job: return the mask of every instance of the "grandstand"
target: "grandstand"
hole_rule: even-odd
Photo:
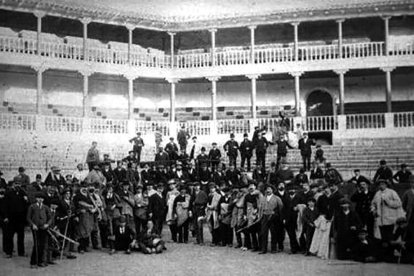
[[[221,147],[233,132],[239,141],[244,133],[252,134],[255,126],[268,126],[271,131],[278,123],[280,110],[287,112],[294,130],[298,124],[323,146],[327,157],[337,167],[349,175],[356,166],[369,176],[376,167],[379,159],[387,159],[394,170],[403,162],[414,167],[414,15],[414,1],[391,0],[323,1],[311,8],[306,1],[264,1],[247,11],[234,0],[223,6],[223,12],[208,16],[201,11],[195,14],[177,15],[166,12],[171,6],[163,1],[149,1],[155,6],[142,5],[140,12],[131,12],[132,0],[125,1],[125,6],[105,0],[103,5],[87,4],[82,1],[43,0],[34,6],[28,0],[5,0],[0,3],[0,167],[9,179],[20,164],[28,168],[29,174],[44,173],[53,165],[59,165],[67,172],[72,171],[78,162],[83,162],[91,141],[98,141],[98,149],[116,159],[122,158],[131,147],[128,141],[138,131],[143,132],[146,145],[143,160],[153,160],[155,128],[160,127],[165,141],[171,136],[176,137],[177,130],[182,124],[208,148],[214,139]],[[302,164],[298,150],[290,150],[289,163],[297,170]],[[274,148],[268,151],[268,162],[275,161]],[[240,8],[240,14],[231,14],[232,6]],[[160,13],[154,15],[154,6]]]

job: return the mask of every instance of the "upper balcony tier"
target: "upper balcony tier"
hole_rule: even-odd
[[[36,38],[12,36],[6,34],[0,35],[0,63],[35,67],[42,63],[46,68],[64,70],[85,71],[85,65],[92,73],[117,74],[132,75],[136,77],[169,78],[198,78],[214,76],[223,76],[257,74],[285,73],[311,71],[407,66],[414,66],[414,43],[393,43],[388,45],[383,41],[371,41],[353,42],[356,40],[345,40],[340,48],[334,41],[329,44],[322,42],[317,43],[305,42],[298,43],[297,49],[293,44],[278,44],[256,45],[253,49],[249,46],[241,47],[228,47],[216,48],[214,52],[209,49],[204,51],[198,50],[180,52],[172,57],[157,49],[145,48],[135,45],[128,50],[128,44],[110,42],[105,44],[92,40],[88,41],[88,45],[85,50],[81,40],[69,37],[62,39],[42,39],[39,44]]]

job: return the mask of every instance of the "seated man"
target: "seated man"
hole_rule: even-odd
[[[380,260],[381,252],[380,244],[379,241],[372,238],[368,237],[368,233],[366,229],[361,229],[358,233],[358,241],[357,241],[352,249],[352,255],[354,260],[360,262],[368,263],[369,262],[376,262]]]
[[[114,231],[115,237],[115,250],[110,251],[112,254],[116,250],[121,250],[125,251],[126,254],[130,254],[131,251],[130,246],[133,240],[134,235],[132,230],[126,225],[126,220],[125,216],[121,216],[119,220],[119,224],[116,226]]]
[[[159,235],[155,233],[154,225],[153,225],[152,221],[148,221],[147,225],[147,229],[146,229],[142,232],[140,237],[139,246],[141,250],[144,254],[151,254],[155,253],[157,254],[162,253],[162,251],[166,249],[165,246],[164,242]]]

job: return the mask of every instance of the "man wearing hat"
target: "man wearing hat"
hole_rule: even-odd
[[[166,151],[164,151],[163,147],[158,147],[158,151],[156,155],[155,156],[155,160],[154,160],[156,164],[161,165],[168,165],[170,160],[169,155]]]
[[[36,202],[29,207],[27,214],[27,221],[31,229],[32,229],[34,246],[33,247],[30,263],[32,268],[39,266],[40,267],[48,266],[45,263],[45,258],[44,254],[46,250],[47,240],[47,231],[52,221],[52,216],[49,208],[43,204],[44,196],[45,196],[43,192],[39,192],[35,194]]]
[[[407,229],[407,237],[408,237],[412,247],[411,248],[411,252],[414,258],[414,175],[410,175],[408,179],[410,185],[410,189],[405,192],[402,199],[402,206],[404,210],[406,212],[407,224],[408,222]]]
[[[235,136],[234,133],[231,133],[230,136],[230,140],[229,140],[225,143],[223,147],[229,158],[229,164],[234,164],[234,166],[236,166],[238,153],[239,146],[237,142],[237,141],[234,140]]]
[[[337,213],[334,219],[334,225],[336,236],[336,248],[337,258],[340,260],[351,259],[351,251],[356,243],[357,239],[357,229],[361,229],[361,224],[358,215],[354,211],[350,209],[351,202],[346,198],[342,198],[339,202],[341,207],[341,211]]]
[[[351,196],[351,201],[355,203],[355,209],[361,221],[362,227],[366,228],[367,232],[370,237],[374,237],[374,219],[373,215],[371,211],[371,203],[374,196],[373,192],[369,190],[368,183],[364,182],[360,182],[357,187],[357,191]]]
[[[195,231],[196,237],[196,243],[201,245],[204,244],[203,231],[203,225],[205,214],[205,210],[208,202],[208,198],[207,193],[205,193],[202,189],[201,191],[201,186],[200,182],[194,182],[194,191],[192,195],[191,196],[191,201],[190,205],[192,209],[193,217],[193,223],[194,223],[196,227]]]
[[[201,148],[201,153],[197,156],[196,160],[196,164],[199,172],[204,165],[207,167],[208,167],[209,162],[209,158],[207,154],[206,153],[206,148],[204,147]]]
[[[221,157],[221,152],[217,147],[217,143],[215,142],[212,143],[212,148],[209,153],[208,158],[210,161],[212,172],[215,172],[217,168],[219,165]]]
[[[77,166],[77,170],[73,172],[73,178],[78,180],[79,183],[84,181],[88,174],[88,173],[85,169],[84,171],[84,167],[82,163],[79,163]]]
[[[218,205],[221,197],[221,194],[217,191],[216,184],[214,183],[210,183],[209,186],[210,193],[208,197],[208,201],[206,215],[206,220],[208,224],[212,237],[212,242],[211,246],[214,246],[219,245],[220,241],[220,233],[218,213],[219,207]]]
[[[382,252],[381,245],[375,240],[370,237],[367,231],[363,228],[360,228],[357,235],[358,239],[352,249],[353,260],[358,262],[369,263],[380,261],[381,253]]]
[[[374,215],[377,226],[378,224],[381,235],[381,240],[388,243],[392,240],[394,225],[396,221],[401,215],[401,210],[402,204],[400,198],[396,192],[388,187],[389,183],[386,179],[381,179],[377,181],[379,188],[374,197],[371,204],[371,210]]]
[[[137,160],[135,156],[136,156],[134,151],[130,151],[128,152],[128,156],[126,156],[126,157],[122,159],[122,161],[127,163],[128,164],[133,163],[137,163]]]
[[[18,175],[14,177],[13,181],[20,184],[23,189],[27,189],[25,188],[30,185],[30,177],[26,174],[25,173],[25,168],[23,167],[19,167],[18,170]]]
[[[268,249],[268,235],[270,230],[271,236],[271,253],[276,253],[277,235],[279,230],[279,234],[281,230],[276,227],[280,225],[280,221],[282,218],[282,213],[283,205],[282,201],[279,197],[274,194],[274,186],[268,185],[265,190],[265,196],[261,198],[259,208],[259,216],[261,227],[260,237],[261,239],[261,250],[259,254],[266,254]]]
[[[178,234],[178,243],[188,243],[188,231],[190,219],[192,215],[191,206],[191,197],[188,192],[186,185],[182,184],[179,187],[179,195],[176,196],[173,203],[173,215],[176,219],[177,230]]]
[[[59,167],[57,166],[52,166],[51,169],[45,180],[45,185],[48,186],[56,186],[59,192],[63,191],[64,187],[66,187],[66,182],[64,178],[61,174],[61,171]]]
[[[393,177],[393,180],[399,181],[398,182],[399,185],[396,185],[395,188],[397,192],[400,196],[402,196],[405,190],[410,188],[409,179],[409,178],[412,174],[410,170],[407,169],[407,164],[403,164],[402,163],[401,168]]]
[[[164,221],[167,209],[167,204],[165,199],[163,195],[164,187],[165,186],[161,183],[157,184],[157,188],[156,192],[152,194],[149,198],[148,213],[148,218],[153,221],[154,226],[154,230],[156,234],[161,235],[162,232],[163,222]]]
[[[133,232],[135,230],[134,217],[134,213],[133,211],[135,207],[135,202],[134,197],[131,191],[130,190],[130,186],[129,182],[125,181],[122,184],[121,189],[118,193],[120,200],[121,214],[125,217],[127,225],[128,225]]]
[[[172,161],[176,161],[178,158],[178,147],[176,143],[174,142],[174,138],[172,137],[169,138],[170,142],[166,144],[165,149],[169,157],[170,162]]]
[[[60,232],[73,240],[75,237],[74,233],[75,221],[75,206],[72,199],[72,190],[69,188],[65,188],[62,193],[62,197],[56,211],[56,224]],[[69,259],[73,259],[77,256],[72,255],[69,249],[72,248],[73,250],[73,244],[71,243],[65,242],[64,255]]]
[[[290,244],[291,254],[297,254],[300,249],[296,233],[298,217],[299,208],[298,207],[299,205],[304,203],[302,198],[298,194],[298,189],[300,188],[295,185],[289,185],[287,188],[288,197],[286,198],[285,213],[285,228],[287,233],[289,237]]]
[[[180,150],[182,150],[186,151],[187,143],[188,145],[188,140],[190,137],[190,136],[188,132],[185,128],[185,127],[184,123],[181,127],[180,131],[177,134],[177,140],[180,147]]]
[[[14,234],[17,233],[17,241],[18,249],[17,251],[19,256],[25,256],[24,239],[25,237],[24,230],[26,223],[26,219],[27,209],[29,205],[29,200],[27,195],[25,191],[21,188],[20,183],[14,183],[12,180],[9,184],[9,189],[5,192],[4,199],[4,220],[3,220],[5,227],[6,231],[5,236],[4,250],[8,258],[12,257],[14,242]]]
[[[99,189],[106,185],[106,179],[103,175],[101,171],[101,169],[98,164],[94,165],[93,170],[89,172],[88,176],[85,178],[85,182],[90,183],[98,183],[99,185]]]
[[[129,140],[130,143],[133,143],[133,148],[132,150],[135,156],[136,161],[137,159],[138,164],[140,163],[141,159],[140,160],[142,148],[145,146],[144,141],[141,137],[141,132],[136,132],[137,136]]]
[[[193,160],[199,155],[201,147],[199,143],[197,141],[197,137],[195,136],[193,137],[192,138],[192,144],[189,159],[192,160]]]
[[[1,170],[0,173],[0,188],[4,188],[4,190],[7,186],[7,184],[5,180],[2,176],[3,176],[3,172]]]
[[[382,159],[381,161],[380,159],[380,164],[374,176],[373,181],[375,183],[377,183],[378,180],[386,180],[390,183],[392,183],[393,173],[391,169],[391,168],[388,167],[387,164],[386,160]]]
[[[309,171],[310,169],[310,161],[312,153],[312,148],[310,147],[316,143],[311,139],[308,138],[308,133],[306,132],[303,133],[303,138],[300,139],[298,143],[302,158],[303,162],[303,168],[305,171]]]
[[[125,216],[121,216],[118,224],[115,228],[114,232],[115,238],[115,250],[121,251],[125,251],[126,254],[130,254],[131,250],[130,246],[133,240],[135,235],[132,229],[127,223],[127,220]],[[110,252],[113,253],[113,251]]]
[[[93,169],[94,165],[99,164],[100,160],[100,154],[98,149],[97,148],[97,142],[93,140],[91,148],[88,151],[87,155],[86,162],[90,171]]]
[[[256,182],[251,182],[248,187],[248,192],[245,196],[244,204],[243,209],[244,207],[244,216],[247,221],[246,242],[245,246],[249,249],[251,249],[255,252],[260,250],[259,245],[259,238],[260,228],[258,214],[261,199],[263,196],[261,192],[256,188]]]
[[[266,152],[269,145],[269,143],[267,139],[263,136],[263,132],[258,132],[256,141],[254,144],[256,151],[256,166],[260,166],[259,165],[264,168],[266,168]]]
[[[288,148],[293,149],[293,148],[288,142],[285,138],[285,135],[281,135],[279,140],[276,142],[277,148],[277,167],[278,169],[281,162],[281,158],[286,159],[287,154],[288,152]]]
[[[251,169],[251,160],[253,149],[254,148],[253,143],[248,139],[248,135],[246,132],[243,136],[244,138],[245,139],[241,142],[239,150],[241,155],[241,163],[240,167],[243,168],[244,168],[245,163],[247,163],[247,171],[250,171]]]

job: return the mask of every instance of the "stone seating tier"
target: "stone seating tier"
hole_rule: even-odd
[[[64,174],[72,172],[78,163],[84,163],[91,141],[96,140],[101,154],[109,153],[111,157],[116,160],[126,156],[132,145],[127,142],[130,137],[123,135],[65,135],[59,135],[55,133],[35,133],[14,131],[0,137],[0,168],[5,174],[6,180],[15,175],[19,166],[26,167],[29,175],[33,178],[36,173],[45,174],[51,166],[56,165],[61,167]],[[393,170],[398,170],[400,164],[407,163],[410,167],[414,167],[414,142],[408,138],[388,139],[363,139],[358,140],[352,139],[337,141],[334,146],[323,146],[327,160],[347,176],[351,176],[353,169],[358,168],[367,175],[372,177],[378,165],[379,160],[386,159]],[[144,136],[146,144],[142,153],[142,161],[154,161],[154,139],[153,135]],[[298,172],[302,162],[299,150],[289,150],[288,161],[292,169]],[[270,147],[267,154],[267,166],[276,160],[276,151],[274,147]],[[220,150],[227,138],[218,141]],[[211,143],[203,142],[201,144],[209,150]],[[228,163],[228,158],[224,157],[223,162]],[[252,164],[255,164],[255,157],[252,157]]]

